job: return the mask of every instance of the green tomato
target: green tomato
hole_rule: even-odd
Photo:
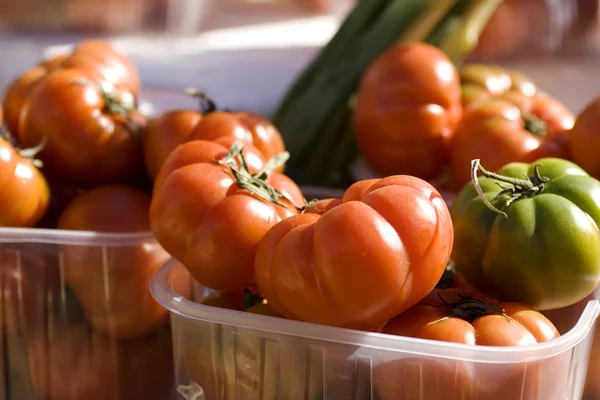
[[[500,300],[521,302],[539,310],[546,310],[569,306],[583,299],[595,289],[600,281],[600,182],[573,163],[555,158],[545,158],[531,164],[513,163],[507,165],[499,171],[496,178],[486,171],[481,171],[486,177],[477,178],[483,196],[479,195],[472,182],[464,186],[450,209],[455,233],[452,260],[465,279],[475,288]],[[533,178],[536,164],[543,181]],[[503,187],[514,188],[514,193],[503,191]],[[516,177],[516,182],[507,182]]]

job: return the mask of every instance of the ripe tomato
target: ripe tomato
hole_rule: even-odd
[[[396,46],[386,52],[373,62],[364,74],[358,91],[356,108],[354,114],[354,128],[359,149],[362,155],[373,170],[384,175],[401,174],[409,174],[425,179],[431,179],[437,176],[446,158],[445,142],[452,132],[462,113],[459,76],[453,64],[444,53],[435,47],[424,43],[404,43]]]
[[[578,115],[574,126],[569,136],[569,150],[573,161],[584,169],[592,176],[596,178],[600,178],[600,161],[596,155],[594,150],[600,146],[600,135],[597,128],[600,121],[600,96],[587,105]]]
[[[21,144],[25,146],[35,146],[46,141],[40,155],[47,168],[67,180],[84,183],[89,185],[127,181],[137,175],[143,168],[143,156],[141,135],[138,130],[144,119],[134,111],[131,98],[122,92],[110,91],[91,83],[89,75],[82,71],[67,69],[60,69],[51,73],[39,83],[31,94],[24,110],[20,134]]]
[[[304,206],[304,200],[299,188],[287,176],[276,173],[260,177],[253,175],[241,165],[241,146],[235,149],[233,145],[228,158],[228,148],[210,142],[192,141],[180,146],[167,159],[158,177],[162,180],[156,183],[150,211],[151,228],[160,244],[176,259],[185,265],[195,279],[204,286],[223,291],[240,290],[254,283],[253,260],[258,243],[267,230],[280,220],[298,213],[297,207]],[[195,162],[181,161],[185,155],[185,150],[192,146],[199,148],[189,154],[202,154]],[[272,188],[278,190],[284,197],[271,193]],[[253,149],[249,144],[244,147]]]
[[[54,58],[41,63],[27,70],[9,84],[4,93],[3,104],[5,115],[5,124],[10,133],[14,136],[18,138],[19,132],[21,112],[32,90],[49,72],[53,70],[64,61],[65,56],[56,56]]]
[[[27,339],[27,364],[32,387],[40,398],[51,400],[70,399],[102,400],[106,399],[117,400],[162,400],[170,397],[173,387],[173,362],[171,336],[167,329],[142,338],[119,341],[113,340],[91,330],[85,325],[55,327],[50,333],[34,335]]]
[[[497,171],[508,162],[531,160],[531,154],[536,152],[541,155],[564,154],[564,147],[560,148],[560,141],[546,144],[541,150],[545,135],[550,140],[556,140],[559,132],[564,132],[568,125],[567,121],[561,119],[565,124],[561,126],[557,126],[548,119],[543,123],[544,114],[540,114],[545,108],[535,108],[535,102],[524,96],[518,95],[521,105],[516,105],[514,101],[508,101],[503,98],[493,98],[476,104],[466,111],[450,140],[449,152],[451,169],[456,184],[461,187],[470,180],[470,164],[473,159],[479,159],[491,171]],[[551,148],[558,145],[556,153]]]
[[[568,370],[569,363],[559,364],[553,359],[523,364],[504,364],[499,368],[493,364],[478,364],[451,360],[422,358],[416,359],[402,358],[379,365],[374,371],[374,382],[377,392],[382,400],[426,399],[430,400],[454,398],[481,400],[519,399],[528,400],[554,398],[557,387],[551,378],[555,378],[556,370],[552,371],[544,362],[552,366]],[[540,313],[519,303],[488,304],[456,289],[434,290],[420,303],[389,321],[381,331],[387,334],[471,345],[494,346],[516,346],[547,342],[560,336],[553,324]],[[484,377],[493,375],[493,380]]]
[[[137,96],[139,93],[141,84],[139,74],[134,64],[122,53],[107,41],[96,39],[88,39],[77,44],[61,65],[61,68],[75,69],[89,71],[93,73],[92,78],[97,83],[104,81],[108,82],[120,90],[125,91]]]
[[[149,121],[143,131],[143,138],[144,156],[146,169],[150,177],[154,179],[169,154],[179,145],[190,140],[190,136],[194,128],[202,120],[202,115],[199,111],[185,110],[175,110],[166,112],[155,118]]]
[[[213,141],[216,139],[224,137],[232,137],[244,144],[254,145],[263,155],[265,159],[269,159],[285,151],[284,142],[277,128],[268,120],[258,115],[246,112],[236,112],[214,111],[209,109],[202,119],[193,130],[190,136],[191,140],[204,140]],[[285,166],[281,165],[275,172],[283,172]]]
[[[211,142],[202,140],[194,140],[183,144],[177,147],[165,161],[154,181],[153,191],[156,191],[166,177],[176,170],[188,165],[215,161],[215,157],[224,156],[223,151],[230,148],[236,140],[232,137],[223,137]],[[255,147],[251,145],[244,146],[242,153],[250,173],[258,173],[265,165],[266,161],[260,151]]]
[[[439,280],[449,259],[453,240],[453,230],[449,212],[440,194],[428,183],[412,176],[392,176],[378,180],[358,181],[347,190],[342,200],[325,202],[322,211],[305,213],[285,219],[267,232],[260,244],[255,259],[256,280],[259,291],[266,299],[271,307],[286,318],[328,325],[357,329],[370,329],[388,320],[417,303],[433,289]]]
[[[455,238],[452,259],[458,270],[473,287],[486,294],[504,301],[516,301],[541,310],[562,308],[580,301],[592,292],[600,282],[600,200],[596,194],[600,189],[600,182],[589,176],[578,166],[566,160],[545,158],[531,164],[512,163],[505,166],[496,175],[480,169],[483,176],[476,180],[486,198],[480,197],[472,183],[465,186],[460,192],[451,209],[455,230]]]
[[[153,299],[148,290],[150,281],[157,270],[168,258],[168,254],[152,240],[131,239],[130,244],[125,239],[120,245],[108,247],[87,245],[62,245],[63,257],[64,280],[78,298],[88,319],[94,328],[101,332],[120,338],[133,338],[155,330],[168,322],[168,312]],[[150,230],[148,215],[150,203],[150,197],[144,193],[128,187],[120,186],[103,186],[82,194],[69,204],[59,219],[58,229],[79,230],[113,233],[125,233],[146,232]],[[183,278],[180,290],[184,290],[189,283]]]
[[[23,150],[19,152],[4,138],[0,137],[0,187],[2,191],[0,198],[0,226],[7,227],[32,227],[36,225],[48,208],[50,197],[48,184],[41,172],[36,168],[31,160],[23,156],[27,151]]]
[[[96,39],[84,40],[76,46],[70,54],[59,55],[42,62],[26,71],[11,83],[5,91],[3,105],[6,112],[6,125],[8,129],[15,137],[20,138],[22,112],[27,101],[34,88],[52,71],[64,68],[81,70],[86,72],[95,83],[107,82],[113,85],[117,89],[131,93],[134,97],[138,95],[140,90],[140,80],[138,72],[130,60],[113,47],[110,43]]]
[[[535,84],[526,76],[518,72],[493,65],[467,64],[461,69],[460,74],[462,90],[462,101],[464,109],[469,109],[492,98],[500,98],[514,104],[519,107],[526,117],[536,117],[536,123],[542,123],[541,128],[545,128],[543,133],[551,136],[557,132],[563,132],[572,128],[574,123],[574,116],[568,108],[550,96],[538,90]]]

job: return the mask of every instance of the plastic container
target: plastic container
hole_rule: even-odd
[[[589,301],[573,328],[557,340],[541,344],[511,348],[477,347],[340,329],[229,310],[197,304],[209,291],[195,284],[191,300],[173,288],[174,279],[185,268],[171,260],[158,273],[151,285],[152,295],[171,312],[174,346],[176,379],[179,395],[188,400],[312,399],[335,400],[434,400],[438,399],[533,400],[581,400],[592,337],[600,306],[597,301]]]
[[[112,399],[116,400],[145,399],[168,399],[173,389],[172,353],[168,313],[153,300],[147,289],[154,272],[169,258],[150,233],[132,234],[105,234],[52,230],[2,228],[0,232],[0,320],[2,347],[5,353],[2,364],[4,381],[0,398],[12,400],[70,399],[75,400]],[[183,293],[190,285],[186,275],[178,287]]]

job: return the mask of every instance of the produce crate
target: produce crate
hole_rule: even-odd
[[[169,261],[158,273],[152,283],[151,290],[156,299],[171,312],[177,389],[183,399],[225,400],[256,399],[393,400],[477,399],[548,400],[581,399],[590,349],[600,305],[596,300],[590,301],[582,311],[574,327],[558,339],[541,344],[507,348],[476,347],[340,329],[229,310],[197,304],[209,291],[195,284],[192,302],[174,288],[174,282],[184,268],[175,261]]]

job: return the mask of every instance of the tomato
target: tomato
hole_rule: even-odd
[[[49,72],[53,70],[64,61],[64,56],[56,56],[54,58],[41,63],[27,70],[9,84],[4,93],[3,106],[5,113],[5,124],[10,133],[15,137],[19,136],[21,112],[32,90]]]
[[[119,90],[127,92],[136,97],[140,90],[140,77],[135,67],[131,61],[117,50],[109,43],[101,40],[90,39],[80,42],[70,54],[59,55],[42,62],[26,71],[11,83],[5,91],[3,105],[6,111],[6,126],[13,135],[20,138],[21,134],[21,115],[32,91],[51,72],[57,69],[67,68],[85,71],[95,83],[107,82]]]
[[[92,77],[97,83],[105,81],[111,84],[120,90],[125,91],[137,96],[141,86],[139,73],[131,60],[107,41],[96,39],[90,39],[79,42],[61,65],[62,68],[83,70],[95,72]]]
[[[486,205],[471,182],[464,187],[451,208],[455,231],[452,259],[459,271],[472,286],[484,293],[504,301],[516,301],[540,310],[562,308],[580,301],[594,290],[600,281],[600,201],[596,194],[600,189],[600,182],[589,176],[578,166],[566,160],[546,158],[532,164],[511,163],[502,168],[496,176],[480,169],[485,176],[478,179],[478,183],[490,204]],[[508,189],[503,190],[499,183]],[[535,173],[537,165],[539,176]]]
[[[215,104],[209,104],[209,107],[203,118],[196,126],[193,130],[190,136],[191,140],[207,140],[212,141],[219,138],[226,137],[232,137],[244,144],[250,144],[255,146],[263,155],[267,160],[285,151],[284,142],[277,128],[268,120],[258,115],[246,112],[229,112],[213,110]],[[281,165],[275,172],[283,172],[285,166]],[[201,94],[196,94],[199,96],[205,96]],[[209,102],[213,100],[208,99]]]
[[[395,316],[418,302],[437,284],[447,264],[452,246],[453,230],[449,212],[440,194],[428,183],[412,176],[392,176],[383,179],[359,181],[348,189],[341,200],[325,202],[321,212],[309,212],[287,218],[269,230],[259,245],[255,263],[257,288],[271,307],[286,318],[334,326],[357,329],[370,329]]]
[[[523,19],[521,14],[519,4],[524,0],[508,0],[500,3],[496,10],[482,32],[477,46],[470,56],[470,59],[483,60],[496,60],[508,57],[515,56],[521,45],[525,40],[527,31],[523,25]]]
[[[499,369],[493,364],[464,362],[453,360],[423,358],[418,359],[402,358],[381,364],[374,369],[374,384],[381,400],[425,399],[429,400],[455,398],[495,400],[514,399],[532,400],[551,397],[557,390],[557,386],[553,381],[555,371],[550,369],[541,362],[518,364],[501,364]],[[516,303],[489,304],[457,289],[434,290],[419,304],[389,321],[382,329],[382,333],[417,338],[471,345],[492,346],[519,346],[547,342],[560,336],[553,324],[540,313],[524,305]],[[552,366],[568,370],[569,363],[559,364],[553,359],[543,361]]]
[[[29,151],[24,150],[18,151],[6,140],[0,136],[0,186],[2,195],[0,195],[0,226],[7,227],[32,227],[36,225],[48,208],[50,197],[48,184],[44,177],[29,158],[24,157]]]
[[[155,273],[168,259],[168,254],[152,240],[143,241],[136,238],[109,247],[86,245],[62,245],[64,281],[73,291],[79,300],[89,321],[96,330],[120,338],[133,338],[155,330],[168,322],[168,312],[153,299],[148,289],[150,281]],[[150,203],[150,197],[144,193],[128,187],[120,186],[103,186],[89,191],[75,198],[66,208],[59,220],[58,229],[115,233],[125,233],[146,232],[150,230],[148,215]],[[184,293],[188,285],[188,281],[182,278],[180,290]]]
[[[592,177],[600,178],[600,162],[596,156],[594,149],[600,146],[600,134],[598,134],[597,127],[600,122],[600,96],[587,105],[577,116],[575,124],[569,136],[568,146],[573,161],[587,171]]]
[[[27,353],[29,373],[33,389],[40,397],[48,400],[79,399],[93,400],[97,399],[132,400],[162,400],[168,398],[173,390],[173,359],[170,333],[167,329],[138,339],[115,341],[90,330],[86,325],[59,326],[48,334],[39,334],[27,339]]]
[[[404,174],[412,175],[425,179],[432,179],[439,173],[446,158],[445,143],[462,114],[459,76],[453,64],[444,53],[435,47],[424,43],[402,43],[387,51],[376,59],[365,72],[359,86],[353,124],[359,149],[362,155],[373,170],[383,175]]]
[[[461,68],[460,74],[463,106],[468,109],[473,107],[492,98],[500,98],[518,106],[526,117],[533,117],[537,119],[536,123],[543,123],[541,127],[549,135],[571,129],[574,123],[574,116],[568,108],[550,96],[540,91],[528,77],[516,71],[493,65],[468,64]]]
[[[198,163],[213,162],[216,157],[222,157],[225,153],[233,144],[236,140],[232,137],[223,137],[211,142],[200,140],[194,140],[183,144],[177,147],[165,161],[154,181],[154,192],[160,186],[166,177],[176,170],[185,166]],[[246,145],[242,153],[250,173],[258,173],[265,165],[266,161],[260,151],[255,147],[251,145]]]
[[[58,222],[58,220],[66,207],[77,196],[85,192],[85,190],[75,185],[65,181],[55,174],[47,172],[44,175],[49,186],[51,195],[48,208],[46,212],[42,218],[35,227],[41,228],[56,229]]]
[[[476,158],[480,159],[490,171],[496,171],[509,162],[531,160],[530,153],[543,152],[539,155],[554,155],[547,148],[538,150],[544,142],[544,137],[548,134],[548,140],[554,140],[558,133],[554,126],[541,120],[541,115],[533,108],[535,103],[522,96],[518,96],[522,101],[521,107],[500,98],[494,98],[478,103],[466,112],[457,127],[450,141],[449,151],[450,165],[455,182],[460,188],[470,180],[470,161]],[[560,147],[555,154],[564,154]],[[556,146],[553,143],[545,146]]]
[[[143,138],[144,154],[146,169],[151,178],[155,178],[168,155],[179,145],[190,140],[190,136],[195,126],[199,123],[202,118],[202,114],[198,111],[186,110],[172,110],[164,113],[148,122],[143,132]]]
[[[305,203],[299,188],[287,176],[276,173],[260,177],[253,175],[242,166],[242,146],[231,152],[232,157],[227,157],[228,149],[216,143],[201,141],[193,141],[180,146],[167,159],[159,175],[171,168],[155,185],[150,213],[151,227],[158,241],[174,258],[183,263],[197,281],[208,288],[224,291],[240,290],[253,284],[254,278],[253,260],[257,245],[265,232],[279,220],[298,213],[297,208]],[[193,146],[198,149],[187,154],[200,155],[194,162],[182,161],[185,156],[185,149]],[[284,194],[285,198],[269,192],[273,188]],[[247,144],[245,148],[254,148]]]
[[[25,146],[34,146],[46,143],[39,155],[47,168],[67,180],[90,185],[124,182],[137,175],[143,168],[143,156],[141,135],[138,130],[143,123],[143,118],[132,108],[132,99],[124,93],[105,89],[91,83],[88,74],[81,71],[66,69],[60,69],[51,73],[39,83],[31,94],[22,116],[21,144]]]

